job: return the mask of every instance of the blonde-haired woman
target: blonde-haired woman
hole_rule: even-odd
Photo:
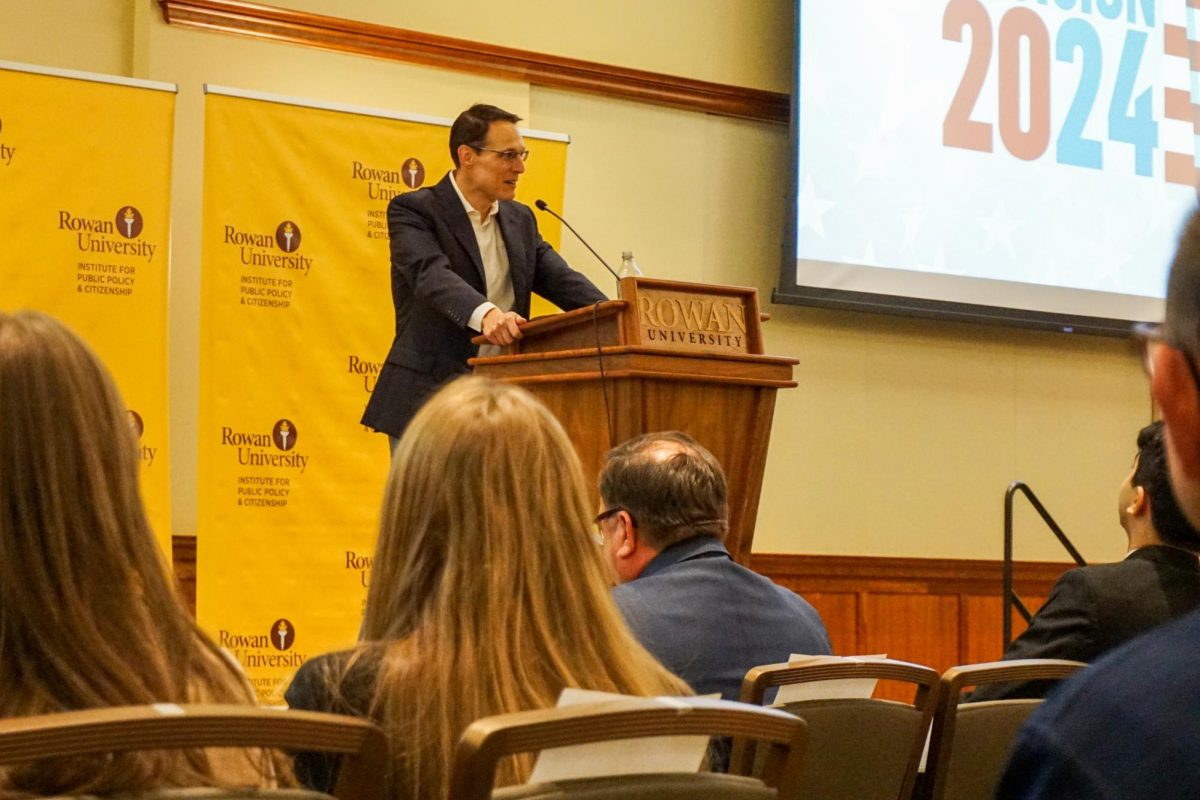
[[[59,321],[38,312],[0,313],[0,718],[134,704],[203,702],[254,703],[253,695],[237,667],[199,630],[176,597],[146,517],[139,491],[136,443],[128,414],[106,369],[85,343]],[[34,765],[0,772],[0,790],[21,790],[38,794],[105,794],[194,785],[263,785],[274,768],[259,754],[223,754],[218,768],[203,751],[149,751]]]
[[[457,380],[436,394],[415,417],[398,445],[386,489],[363,630],[364,643],[354,650],[326,656],[304,665],[286,694],[291,707],[369,715],[384,724],[393,750],[393,787],[398,798],[444,798],[453,747],[468,723],[487,715],[553,706],[564,686],[640,695],[691,693],[685,684],[658,664],[632,637],[610,597],[610,582],[591,531],[591,518],[581,465],[561,426],[546,408],[524,389],[470,376]],[[297,763],[299,778],[321,789],[333,782],[328,761],[304,756]],[[508,785],[528,777],[528,760],[507,763],[499,777]]]

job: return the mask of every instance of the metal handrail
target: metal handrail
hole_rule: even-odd
[[[1004,505],[1004,550],[1003,573],[1003,643],[1006,650],[1012,639],[1012,610],[1014,605],[1027,623],[1031,620],[1031,614],[1013,589],[1013,498],[1018,491],[1024,495],[1068,553],[1079,566],[1086,566],[1085,560],[1027,484],[1021,481],[1013,481],[1006,491]]]

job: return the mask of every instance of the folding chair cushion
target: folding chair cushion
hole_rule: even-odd
[[[961,745],[952,750],[946,777],[945,798],[990,798],[994,796],[996,785],[1007,759],[1007,754],[1021,726],[1040,703],[1041,699],[1016,699],[962,704],[958,706],[955,727],[955,738]]]
[[[778,707],[804,719],[808,726],[809,740],[806,763],[820,768],[805,768],[801,778],[801,796],[808,798],[843,798],[893,800],[899,796],[915,739],[923,723],[923,712],[907,704],[867,698],[848,698],[791,703]]]

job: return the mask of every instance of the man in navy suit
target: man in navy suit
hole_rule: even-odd
[[[491,105],[476,105],[460,114],[451,127],[449,149],[455,168],[434,187],[397,195],[389,204],[387,213],[391,248],[391,287],[396,321],[394,338],[361,422],[389,436],[393,447],[415,412],[440,385],[469,370],[467,360],[478,353],[470,339],[481,332],[492,346],[505,346],[521,336],[520,324],[527,318],[533,291],[567,311],[607,299],[587,278],[571,269],[539,234],[532,210],[513,199],[528,153],[516,124],[521,118]]]
[[[720,693],[723,699],[738,700],[743,676],[753,666],[785,662],[791,654],[826,655],[832,653],[825,626],[814,608],[799,596],[734,562],[721,542],[728,529],[725,475],[715,457],[692,437],[678,432],[644,434],[609,451],[600,479],[600,492],[605,508],[596,518],[599,539],[618,582],[613,597],[638,640],[662,663],[701,694]]]

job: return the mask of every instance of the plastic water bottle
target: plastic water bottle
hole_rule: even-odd
[[[622,256],[622,262],[618,274],[618,278],[635,277],[639,277],[644,276],[634,259],[632,251],[623,251]]]

